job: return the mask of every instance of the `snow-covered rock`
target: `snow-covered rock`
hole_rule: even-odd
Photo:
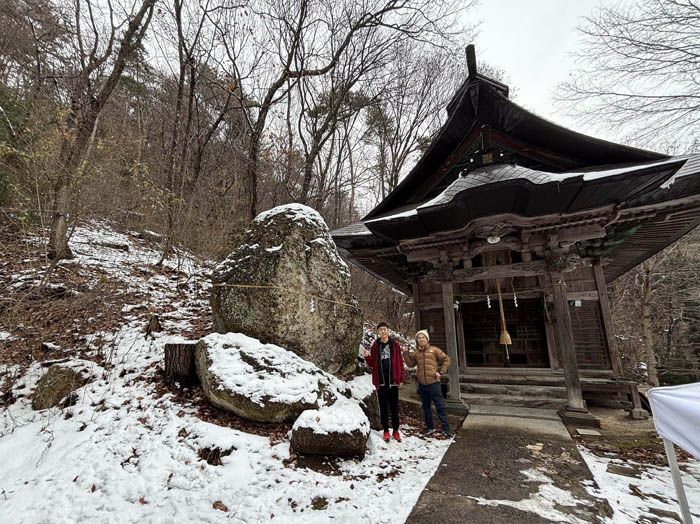
[[[356,300],[350,293],[350,273],[346,264],[339,256],[326,224],[320,215],[313,209],[299,204],[289,204],[261,213],[254,219],[246,233],[246,241],[227,257],[214,271],[211,301],[215,329],[219,332],[240,332],[263,341],[284,347],[331,373],[344,376],[350,375],[357,365],[357,349],[360,341],[362,321]]]
[[[369,421],[357,402],[353,400],[341,399],[333,405],[314,410],[304,411],[295,422],[292,429],[291,445],[296,453],[308,455],[324,455],[346,457],[354,456],[363,457],[365,452],[370,429]]]
[[[81,373],[70,368],[55,364],[48,368],[48,371],[38,380],[32,399],[32,408],[35,410],[42,410],[56,406],[60,401],[82,386],[86,383],[86,379]]]
[[[371,428],[377,430],[382,429],[378,400],[375,387],[372,383],[371,374],[364,374],[353,379],[347,383],[353,398],[358,401],[361,408],[369,420]]]
[[[250,420],[265,422],[293,421],[303,411],[331,405],[341,396],[350,394],[345,383],[289,351],[273,344],[263,344],[258,340],[239,333],[218,334],[214,333],[200,340],[197,344],[195,352],[197,371],[207,398],[214,406]]]

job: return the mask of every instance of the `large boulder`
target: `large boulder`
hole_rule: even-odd
[[[301,204],[289,204],[261,213],[254,219],[246,233],[246,241],[227,257],[213,272],[213,287],[211,301],[215,329],[219,332],[241,332],[267,343],[272,343],[290,350],[324,370],[339,376],[351,375],[357,364],[357,351],[362,331],[361,313],[350,291],[350,272],[344,261],[340,258],[325,222],[315,210]]]
[[[60,401],[85,384],[87,380],[81,373],[69,368],[54,364],[48,370],[38,381],[32,397],[32,408],[35,410],[41,410],[50,408],[58,405]]]
[[[295,354],[273,344],[264,344],[257,340],[239,333],[218,334],[214,333],[200,340],[195,347],[196,369],[206,396],[212,405],[247,419],[262,422],[273,422],[294,421],[303,411],[331,405],[340,397],[351,396],[345,383]]]
[[[291,446],[296,453],[304,455],[320,455],[344,457],[364,457],[367,441],[370,431],[369,421],[358,404],[352,400],[342,399],[331,406],[318,409],[304,411],[295,422],[292,429]]]
[[[346,382],[351,392],[352,397],[356,400],[368,419],[372,429],[378,430],[382,429],[381,419],[380,415],[378,399],[370,374],[364,374]]]

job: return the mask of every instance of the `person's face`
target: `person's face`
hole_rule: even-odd
[[[384,339],[388,337],[389,331],[388,327],[384,326],[382,326],[377,329],[377,332],[380,338]]]
[[[423,347],[427,345],[428,344],[428,340],[425,336],[425,335],[421,333],[416,338],[416,340],[419,346]]]

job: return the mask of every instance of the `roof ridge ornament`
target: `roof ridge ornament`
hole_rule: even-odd
[[[468,78],[474,78],[478,74],[476,58],[475,53],[475,48],[474,44],[469,44],[466,48],[466,54],[468,73]]]

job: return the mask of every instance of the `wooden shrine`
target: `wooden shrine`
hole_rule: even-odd
[[[432,343],[447,349],[456,365],[450,368],[448,405],[455,409],[468,404],[508,402],[506,394],[520,387],[518,398],[546,396],[540,405],[560,407],[562,416],[595,424],[583,399],[620,401],[636,416],[643,416],[635,384],[623,380],[611,320],[606,285],[700,224],[700,155],[670,157],[597,139],[568,130],[527,111],[508,99],[508,87],[478,73],[472,45],[467,50],[469,75],[447,107],[448,119],[407,177],[360,222],[331,233],[343,257],[413,298],[416,329],[429,329]]]

